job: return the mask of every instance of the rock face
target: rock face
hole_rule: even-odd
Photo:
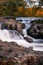
[[[35,38],[38,38],[43,39],[43,23],[39,23],[39,21],[36,21],[32,22],[32,23],[31,27],[27,30],[27,34]],[[37,23],[36,24],[36,22],[37,22]]]
[[[15,43],[11,42],[11,43],[6,42],[2,42],[0,39],[0,65],[43,65],[43,52],[39,52],[33,51],[32,47],[28,48],[23,47],[18,45]]]

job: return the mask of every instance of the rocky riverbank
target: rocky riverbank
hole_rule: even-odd
[[[36,21],[32,21],[31,24],[32,24],[30,28],[27,30],[27,34],[35,38],[36,38],[40,39],[38,38],[43,39],[43,20],[34,20]]]
[[[13,42],[8,43],[10,42],[4,42],[0,40],[0,65],[43,65],[43,52],[33,51],[33,48],[31,47],[27,48],[20,46]]]

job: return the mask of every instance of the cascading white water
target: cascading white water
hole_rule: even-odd
[[[25,29],[23,31],[25,38],[27,36],[29,38],[33,39],[33,43],[31,44],[29,44],[29,46],[32,46],[33,48],[33,50],[39,51],[43,51],[43,39],[35,39],[27,35],[27,31],[26,33],[27,29],[29,29],[31,26],[30,22],[32,21],[28,21],[27,24],[25,20],[25,25],[26,25]],[[27,44],[27,48],[28,46]]]
[[[16,31],[10,30],[0,30],[0,39],[2,39],[4,41],[10,40],[8,41],[12,40],[17,39],[15,40],[22,39],[24,38]]]
[[[29,47],[33,47],[33,50],[39,51],[43,51],[43,44],[41,43],[29,43],[25,41],[27,40],[24,40],[22,36],[16,31],[13,31],[9,30],[11,31],[7,30],[0,30],[0,39],[3,41],[11,42],[15,42],[19,45],[23,46],[27,48]]]

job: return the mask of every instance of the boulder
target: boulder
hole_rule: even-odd
[[[33,21],[31,27],[27,30],[27,34],[35,38],[38,38],[43,39],[43,22],[42,24],[38,23],[36,23],[34,22],[33,24]]]
[[[33,41],[31,38],[25,37],[24,38],[27,42],[32,43]]]
[[[17,28],[16,24],[11,24],[10,26],[10,30],[17,30]]]
[[[21,23],[17,23],[17,30],[21,32],[22,31],[22,27]]]

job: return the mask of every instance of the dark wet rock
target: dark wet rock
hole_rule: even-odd
[[[37,24],[43,24],[43,19],[37,19],[39,20],[35,20],[31,21],[32,24],[36,23]]]
[[[10,53],[14,50],[10,48],[6,51],[8,51]]]
[[[10,30],[16,30],[17,28],[16,24],[11,24],[10,26]]]
[[[43,39],[43,22],[42,24],[38,23],[35,23],[35,20],[34,23],[32,23],[31,27],[27,30],[27,34],[35,38],[38,38]]]
[[[31,38],[25,37],[24,38],[27,42],[32,43],[33,41]]]
[[[26,26],[25,23],[22,23],[22,29],[25,29]]]

